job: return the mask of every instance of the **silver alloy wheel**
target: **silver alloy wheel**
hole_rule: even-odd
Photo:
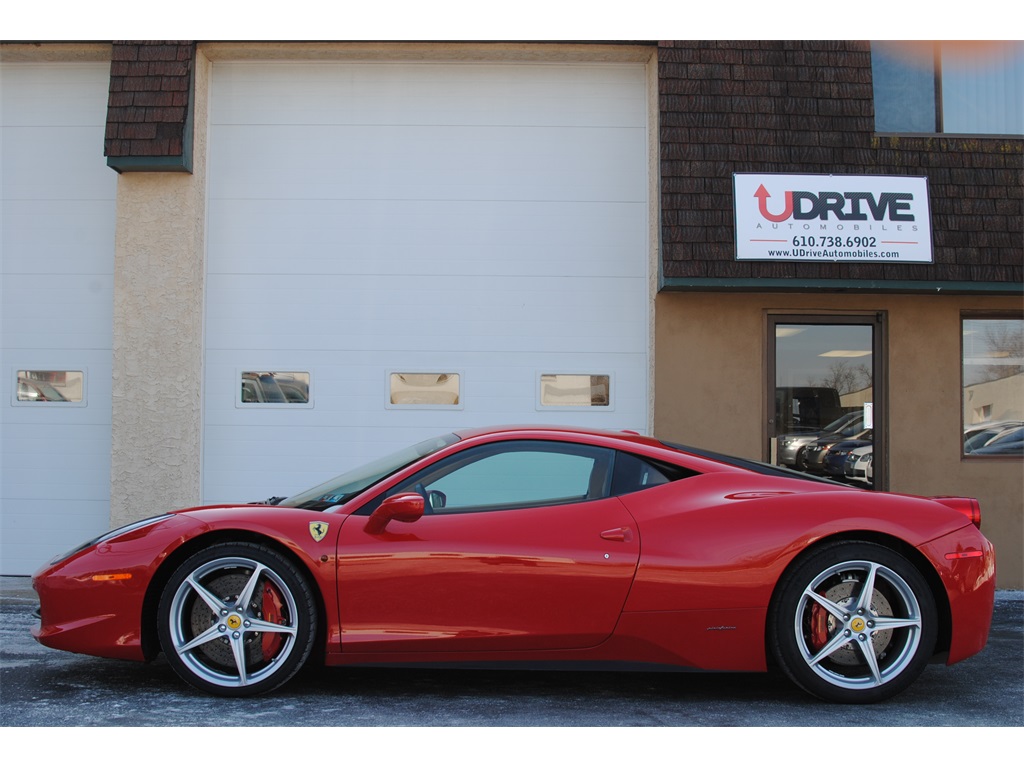
[[[850,560],[828,567],[812,580],[804,590],[795,613],[793,628],[798,649],[806,666],[826,682],[844,689],[861,690],[877,688],[898,677],[913,662],[922,637],[922,611],[914,591],[903,577],[891,568],[869,560]]]
[[[267,679],[285,665],[295,649],[300,618],[294,595],[282,576],[266,565],[249,557],[227,556],[204,563],[189,573],[175,591],[168,610],[168,626],[173,652],[185,667],[200,679],[216,687],[239,688],[255,685]]]

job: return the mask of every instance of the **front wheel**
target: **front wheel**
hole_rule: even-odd
[[[783,579],[770,612],[768,629],[771,647],[780,666],[795,683],[817,697],[839,703],[871,703],[891,697],[908,687],[922,672],[933,651],[937,634],[935,601],[922,575],[905,557],[885,547],[867,542],[847,542],[824,547],[798,563]]]
[[[268,692],[289,680],[309,657],[316,633],[316,607],[311,588],[302,573],[289,561],[266,546],[243,542],[213,545],[193,555],[175,571],[163,590],[158,613],[157,627],[162,649],[175,672],[194,687],[222,696],[242,696]]]

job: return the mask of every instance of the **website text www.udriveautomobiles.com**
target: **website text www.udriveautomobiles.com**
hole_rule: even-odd
[[[899,251],[874,250],[878,244],[877,238],[872,236],[852,236],[846,237],[825,235],[796,236],[792,239],[791,248],[783,249],[768,249],[769,258],[789,259],[800,258],[829,259],[899,259],[901,255]]]

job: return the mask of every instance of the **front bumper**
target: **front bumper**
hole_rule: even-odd
[[[101,657],[145,661],[142,634],[143,611],[147,590],[160,563],[196,524],[182,516],[170,515],[112,537],[103,537],[40,569],[32,576],[32,585],[39,599],[38,624],[30,630],[34,638],[47,647]]]
[[[141,621],[144,590],[135,585],[125,586],[122,581],[92,586],[87,579],[72,579],[51,576],[42,578],[37,577],[32,580],[41,604],[35,614],[40,622],[31,628],[31,634],[41,644],[55,649],[96,656],[129,660],[146,660],[142,648]]]

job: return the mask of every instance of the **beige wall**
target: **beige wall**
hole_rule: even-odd
[[[194,173],[123,173],[118,178],[115,254],[113,381],[113,432],[111,480],[111,524],[115,526],[178,507],[196,504],[200,499],[202,415],[200,397],[202,376],[205,261],[207,103],[210,64],[200,51],[196,60],[194,112]]]
[[[1021,310],[1021,299],[1012,297],[851,295],[837,294],[748,294],[663,292],[656,298],[655,433],[658,437],[763,460],[768,315],[772,313],[886,311],[888,316],[889,426],[889,490],[922,495],[967,495],[980,499],[984,533],[997,545],[999,588],[1024,588],[1024,528],[1024,465],[1019,458],[961,460],[961,311]]]

